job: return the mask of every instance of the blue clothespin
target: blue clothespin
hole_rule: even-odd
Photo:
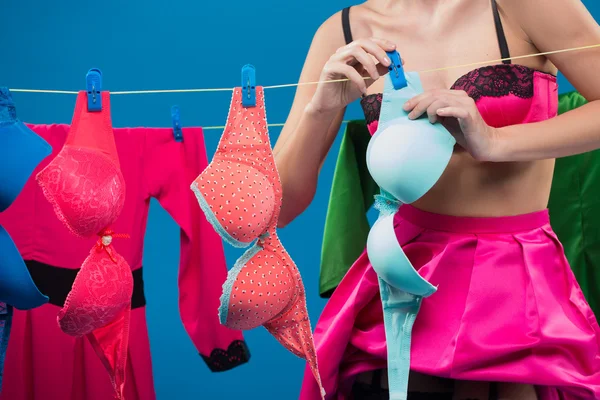
[[[175,141],[179,142],[183,142],[183,138],[180,119],[180,111],[179,106],[175,105],[171,107],[171,113],[173,130]]]
[[[242,105],[245,107],[256,107],[256,84],[255,67],[249,64],[242,67]]]
[[[86,76],[86,86],[88,101],[88,112],[97,112],[102,110],[102,99],[101,95],[102,85],[102,72],[96,68],[91,68],[88,72]]]
[[[393,51],[391,52],[387,52],[387,54],[390,59],[391,63],[388,68],[393,85],[394,89],[398,90],[403,88],[407,86],[407,82],[405,74],[403,69],[401,57],[397,51]]]

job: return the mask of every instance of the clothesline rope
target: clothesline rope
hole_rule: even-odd
[[[428,73],[467,67],[473,66],[497,64],[509,60],[514,60],[556,54],[575,51],[586,50],[600,47],[600,43],[592,45],[576,47],[558,50],[536,53],[519,56],[477,62],[437,68],[415,71],[419,73]],[[109,92],[113,95],[156,94],[171,93],[190,93],[213,92],[222,92],[233,91],[235,88],[201,88],[197,89],[176,89],[154,90],[128,91],[121,91]],[[266,86],[262,86],[266,90],[295,87],[309,85],[315,85],[323,83],[347,82],[349,79],[345,78],[343,79],[320,81],[303,82]],[[36,89],[10,89],[11,92],[34,93],[65,94],[77,95],[79,91],[50,90]],[[364,79],[370,79],[368,76]]]
[[[226,126],[210,126],[204,127],[203,125],[202,130],[222,130],[226,128]],[[282,127],[286,124],[284,123],[275,123],[271,124],[267,124],[268,127]],[[340,123],[342,124],[346,124],[352,121],[350,120],[344,120]]]
[[[225,129],[226,126],[210,126],[204,127],[203,125],[202,130],[221,130]],[[268,127],[281,127],[285,125],[284,123],[275,123],[271,124],[267,124]],[[344,121],[341,123],[345,123],[348,121]]]

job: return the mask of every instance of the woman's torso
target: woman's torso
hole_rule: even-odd
[[[382,37],[395,42],[405,63],[405,70],[417,71],[502,58],[501,54],[490,0],[463,0],[451,2],[439,2],[393,3],[386,5],[384,1],[373,0],[352,8],[350,18],[353,38]],[[431,190],[413,205],[417,208],[436,213],[461,216],[486,216],[517,215],[539,210],[547,207],[555,160],[548,160],[512,163],[493,163],[477,161],[464,150],[457,146],[449,164],[441,178]],[[535,100],[523,101],[523,107],[530,107],[531,101],[539,103],[550,103],[549,96],[557,96],[555,78],[555,68],[543,57],[519,59],[518,63],[528,68],[516,66],[504,66],[504,71],[517,70],[533,79],[534,85],[539,81],[548,87],[533,88]],[[502,9],[503,2],[498,1],[500,13],[510,55],[515,56],[540,52],[528,40],[526,35],[511,18],[513,8]],[[471,73],[473,66],[420,74],[424,90],[450,88]],[[506,109],[506,98],[487,98],[478,101],[478,107],[486,120],[502,125],[507,124],[512,125],[511,118],[494,118],[493,113],[503,113]],[[384,80],[380,79],[369,88],[369,94],[382,93]],[[553,116],[550,109],[546,114],[540,113],[532,120],[543,120]],[[519,118],[531,122],[532,118]]]

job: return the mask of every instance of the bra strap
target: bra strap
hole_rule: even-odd
[[[352,7],[347,7],[342,10],[342,26],[345,40],[346,44],[350,44],[353,40],[350,23],[349,15],[350,9]]]
[[[501,55],[504,64],[511,64],[510,55],[508,45],[504,31],[497,4],[496,0],[491,0],[492,8],[494,17],[494,21]]]

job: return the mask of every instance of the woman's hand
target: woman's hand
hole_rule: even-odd
[[[318,112],[337,112],[366,93],[369,86],[388,72],[388,68],[391,62],[387,56],[386,52],[395,50],[395,45],[387,40],[373,38],[371,39],[360,39],[338,49],[330,58],[323,68],[316,91],[309,105],[314,110]],[[333,82],[323,82],[321,81],[348,79],[347,81]]]
[[[444,124],[455,138],[458,144],[467,150],[476,160],[485,161],[490,160],[497,138],[497,130],[486,124],[478,110],[475,101],[463,90],[453,90],[437,89],[425,92],[407,101],[403,107],[409,114],[409,119],[416,119],[426,113],[431,123],[440,122]]]

